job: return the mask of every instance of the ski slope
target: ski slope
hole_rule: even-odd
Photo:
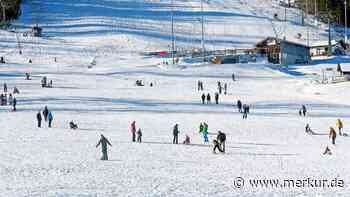
[[[159,66],[160,59],[141,56],[140,52],[168,50],[170,42],[170,1],[139,1],[89,0],[71,1],[63,0],[42,2],[34,0],[23,3],[24,15],[15,23],[17,32],[0,31],[0,52],[8,63],[0,65],[0,84],[7,83],[9,90],[16,86],[19,90],[17,112],[12,112],[10,106],[0,106],[1,125],[0,148],[0,196],[58,196],[62,197],[93,196],[251,196],[348,196],[350,176],[349,159],[350,137],[337,136],[336,145],[332,145],[328,136],[329,126],[334,126],[337,118],[343,119],[345,133],[350,133],[347,126],[350,120],[349,90],[348,83],[322,85],[314,83],[315,73],[320,76],[323,68],[335,67],[339,61],[345,70],[350,69],[350,57],[332,57],[325,59],[315,60],[313,65],[290,66],[288,70],[262,62],[248,64],[220,65],[205,64],[201,65]],[[206,46],[210,49],[251,47],[258,41],[277,32],[299,43],[306,40],[296,40],[295,35],[300,32],[305,36],[306,28],[297,24],[293,9],[286,23],[273,20],[274,12],[281,16],[284,11],[276,1],[248,0],[214,0],[205,2]],[[175,1],[176,43],[179,48],[200,47],[200,1],[186,1]],[[344,187],[328,188],[295,187],[289,188],[254,188],[248,185],[248,179],[339,179],[344,181]],[[219,129],[227,134],[226,154],[212,154],[212,143],[203,143],[202,137],[198,132],[199,123],[208,122],[211,142]],[[204,92],[213,95],[217,90],[217,81],[228,84],[228,95],[220,95],[220,104],[203,105],[196,87],[198,79],[204,82]],[[47,123],[41,128],[36,127],[36,113],[46,105],[54,114],[53,128],[47,128]],[[109,161],[100,161],[101,149],[95,147],[101,134],[105,135],[113,145],[109,150]],[[128,125],[134,120],[143,133],[143,144],[132,143]],[[179,123],[180,143],[184,140],[186,134],[191,137],[191,145],[172,145],[172,128],[175,123]],[[246,121],[233,105],[239,99],[251,106],[251,112]],[[44,28],[44,37],[38,38],[23,35],[35,22]],[[41,88],[40,81],[44,75],[53,81],[53,88]],[[247,181],[243,188],[234,188],[235,177],[242,177]],[[303,103],[308,107],[307,117],[299,117],[298,111]],[[307,135],[303,129],[308,122],[317,135]],[[73,119],[80,129],[70,131],[68,124]],[[135,80],[143,79],[146,85],[142,87],[135,86]],[[322,155],[327,145],[332,150],[333,155]],[[94,57],[98,63],[89,70],[88,66]],[[26,71],[32,74],[32,80],[24,80]],[[231,73],[236,73],[237,81],[231,81]],[[325,36],[320,28],[320,37]],[[22,55],[18,53],[20,47]]]

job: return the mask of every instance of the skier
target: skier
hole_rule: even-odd
[[[201,80],[200,83],[200,90],[203,91],[204,90],[203,86],[203,82]]]
[[[340,119],[337,119],[336,124],[337,129],[338,127],[339,135],[342,136],[343,123],[342,122]]]
[[[232,77],[233,83],[235,80],[235,75],[236,74],[232,73]]]
[[[237,102],[237,107],[239,112],[241,113],[242,111],[242,103],[239,99]]]
[[[205,121],[203,124],[203,133],[204,143],[209,142],[208,137],[208,125]]]
[[[299,116],[302,116],[302,110],[300,108],[298,114],[299,112]]]
[[[224,86],[224,93],[226,96],[227,92],[227,83],[225,83]]]
[[[102,148],[102,152],[103,156],[102,155],[101,160],[108,160],[107,148],[107,144],[108,145],[112,146],[110,142],[101,134],[101,137],[97,145],[96,144],[96,149],[101,143]]]
[[[216,150],[217,148],[220,152],[224,152],[223,151],[220,147],[220,145],[218,141],[217,140],[213,140],[214,148],[213,149],[213,153],[216,154]]]
[[[336,132],[333,127],[330,127],[329,138],[333,139],[332,140],[332,144],[334,144],[335,146],[336,134],[337,136]]]
[[[15,97],[13,100],[13,111],[17,111],[16,110],[17,101]]]
[[[133,121],[130,126],[130,131],[132,135],[132,142],[135,142],[136,140],[136,123],[137,122]]]
[[[53,119],[53,115],[51,111],[49,111],[48,114],[48,118],[49,124],[48,122],[48,127],[51,128],[52,123]]]
[[[217,93],[215,93],[215,103],[218,104],[219,104],[219,94]]]
[[[204,93],[203,93],[201,97],[202,101],[202,104],[205,104],[205,99],[206,97]]]
[[[39,129],[41,126],[42,117],[41,114],[40,110],[39,110],[36,116],[37,116],[37,121]]]
[[[218,131],[217,140],[218,141],[221,148],[222,152],[225,152],[225,148],[226,134],[220,131]]]
[[[197,86],[197,90],[200,91],[201,89],[201,81],[198,80]]]
[[[206,99],[207,97],[207,104],[210,104],[211,102],[211,98],[209,93],[208,92]]]
[[[7,93],[7,85],[8,84],[4,83],[3,88],[5,93]]]
[[[187,144],[186,145],[190,144],[190,137],[187,135],[186,134],[185,141],[184,139],[183,144]]]
[[[302,105],[302,110],[303,116],[306,116],[306,111],[307,113],[306,106],[304,105]]]
[[[45,122],[47,121],[48,114],[49,112],[47,106],[45,106],[43,112],[43,114]]]
[[[173,144],[178,144],[178,136],[179,132],[178,128],[178,124],[175,124],[173,130]]]
[[[140,128],[139,128],[137,132],[137,142],[141,143],[142,141],[142,132]]]

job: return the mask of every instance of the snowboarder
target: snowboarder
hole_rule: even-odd
[[[48,106],[45,106],[43,112],[43,114],[45,122],[47,122],[47,119],[49,111],[47,107]]]
[[[178,128],[178,124],[175,124],[173,130],[173,144],[178,144],[178,136],[179,132]]]
[[[142,132],[140,128],[139,128],[137,132],[137,142],[141,143],[142,141]]]
[[[211,102],[211,98],[209,93],[208,92],[206,99],[207,97],[207,104],[210,104]]]
[[[8,84],[4,83],[3,88],[5,93],[7,93],[7,85]]]
[[[74,130],[78,128],[78,125],[77,124],[73,122],[73,120],[69,122],[70,129],[73,129]]]
[[[205,121],[203,124],[203,133],[204,143],[209,142],[208,137],[208,125]]]
[[[302,112],[303,116],[307,116],[306,115],[307,110],[305,105],[302,105]]]
[[[237,107],[239,112],[241,113],[242,111],[242,103],[239,99],[237,102]]]
[[[48,118],[49,124],[48,122],[48,127],[51,128],[53,119],[53,115],[51,111],[49,111],[48,114]]]
[[[13,111],[16,111],[17,99],[15,97],[13,100]]]
[[[202,104],[205,104],[205,99],[206,97],[204,93],[203,93],[201,97],[202,101]]]
[[[136,140],[136,123],[137,122],[133,121],[130,126],[130,131],[132,135],[132,142],[135,142]]]
[[[336,132],[333,127],[330,127],[329,138],[333,139],[332,140],[332,144],[334,144],[335,146],[336,134],[337,136]]]
[[[96,144],[96,149],[101,143],[102,149],[102,154],[103,154],[101,158],[101,160],[108,160],[107,147],[107,145],[112,146],[110,142],[109,142],[107,138],[105,138],[101,133],[101,137],[97,145]]]
[[[41,126],[42,117],[41,114],[40,110],[39,110],[36,116],[37,116],[37,121],[39,129]]]
[[[227,83],[225,83],[224,86],[224,93],[226,96],[227,92]]]
[[[186,134],[185,141],[184,139],[183,144],[187,144],[186,145],[190,144],[190,137],[187,135]]]
[[[225,148],[226,134],[220,131],[218,131],[217,140],[218,141],[221,148],[222,152],[225,152]]]
[[[339,135],[342,136],[343,123],[342,122],[340,119],[337,119],[336,124],[337,129],[338,127]]]
[[[218,104],[219,104],[219,94],[217,93],[215,93],[215,103]]]
[[[216,154],[216,150],[217,148],[220,152],[224,152],[223,151],[220,147],[220,145],[218,141],[214,139],[213,142],[214,146],[213,151],[214,154]]]

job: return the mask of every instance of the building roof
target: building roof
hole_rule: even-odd
[[[328,40],[322,40],[324,41],[320,41],[312,42],[310,45],[311,48],[324,47],[328,47]],[[331,43],[332,46],[336,45],[338,42],[336,40],[332,40]]]

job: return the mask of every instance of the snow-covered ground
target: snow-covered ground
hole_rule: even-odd
[[[9,106],[0,106],[0,196],[224,196],[348,196],[350,191],[349,142],[349,137],[338,136],[336,145],[331,145],[328,136],[329,126],[335,126],[336,118],[341,118],[345,125],[345,132],[350,133],[347,126],[350,121],[349,83],[330,84],[322,85],[315,83],[315,73],[319,76],[326,67],[336,68],[338,62],[350,71],[350,57],[343,57],[315,60],[313,65],[289,66],[288,70],[261,62],[255,64],[158,66],[159,59],[140,56],[140,52],[167,49],[170,42],[169,1],[59,0],[42,2],[37,0],[25,3],[23,15],[17,23],[17,31],[25,32],[35,21],[44,27],[44,38],[25,37],[21,34],[1,31],[0,52],[8,63],[0,65],[0,83],[7,83],[10,90],[15,86],[19,88],[17,112],[12,112]],[[207,26],[208,47],[216,48],[229,47],[248,47],[267,36],[274,36],[273,26],[283,27],[279,22],[272,21],[274,13],[284,12],[277,1],[247,0],[213,0],[205,3]],[[177,45],[183,47],[190,47],[201,42],[193,41],[195,37],[200,38],[200,23],[193,24],[198,19],[200,1],[176,1]],[[335,179],[344,180],[344,187],[327,188],[252,188],[247,180],[254,179]],[[217,130],[227,133],[226,154],[212,154],[212,143],[205,144],[198,132],[199,123],[204,121],[209,123],[210,141],[214,140]],[[221,95],[220,104],[202,105],[200,99],[202,92],[195,91],[198,79],[204,81],[204,93],[215,94],[217,81],[228,84],[228,95]],[[46,104],[54,115],[53,128],[37,128],[35,116]],[[109,148],[110,161],[100,161],[101,150],[95,147],[101,133],[109,139],[113,146]],[[172,128],[175,123],[179,124],[181,143],[187,133],[191,138],[191,145],[172,145]],[[134,120],[143,133],[143,144],[132,143],[128,125]],[[299,25],[293,20],[285,24],[286,34],[292,40],[298,32],[305,32],[305,28]],[[239,99],[251,106],[251,113],[245,121],[233,105]],[[44,75],[53,80],[53,88],[40,88],[40,80]],[[241,177],[246,180],[243,188],[234,188],[235,177]],[[303,103],[309,110],[307,117],[299,117],[298,111]],[[307,135],[303,130],[307,122],[318,135]],[[72,119],[79,124],[79,130],[70,130],[68,124]],[[137,79],[142,79],[147,86],[139,87],[134,85]],[[333,155],[322,155],[327,145],[331,148]],[[41,9],[40,16],[31,15],[29,10]],[[86,66],[96,57],[97,65],[90,69]],[[26,72],[31,72],[32,80],[24,80]],[[233,71],[238,79],[235,83],[230,79]],[[19,43],[23,54],[18,54]],[[30,58],[34,63],[28,64]]]

